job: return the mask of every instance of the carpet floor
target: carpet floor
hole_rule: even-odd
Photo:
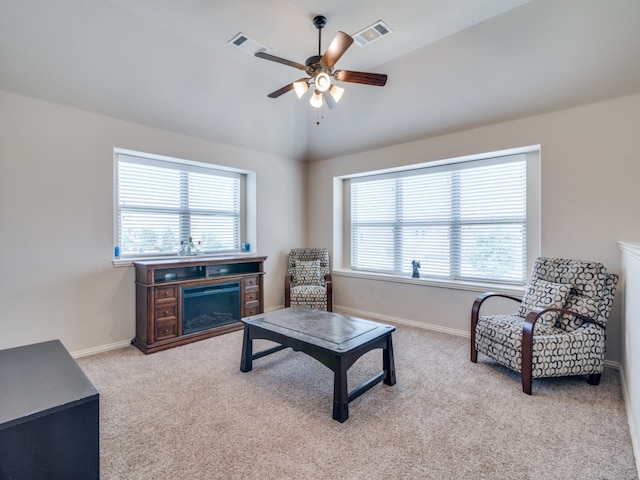
[[[239,372],[242,332],[236,332],[148,355],[130,347],[76,359],[100,392],[101,479],[350,479],[546,479],[615,480],[638,479],[619,375],[617,370],[606,369],[599,386],[588,386],[585,376],[534,380],[532,397],[522,393],[519,375],[480,355],[477,365],[469,361],[468,339],[401,325],[393,335],[397,385],[377,385],[350,404],[350,418],[342,424],[332,419],[333,372],[305,354],[288,349],[255,361],[251,372]],[[349,371],[350,390],[381,370],[381,349],[366,353]],[[258,341],[256,347],[273,346],[268,342]]]

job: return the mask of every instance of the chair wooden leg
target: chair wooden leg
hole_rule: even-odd
[[[596,386],[599,385],[601,377],[601,374],[589,374],[588,379],[588,384]]]
[[[532,395],[532,378],[531,373],[529,370],[528,372],[523,369],[522,374],[522,382],[523,392],[528,395]]]
[[[292,277],[289,273],[285,277],[284,298],[284,307],[287,308],[291,306],[291,285]]]
[[[470,359],[472,363],[477,363],[477,359],[476,336],[476,329],[478,318],[478,314],[479,306],[472,310],[471,317],[470,340]]]
[[[470,358],[471,362],[476,363],[477,363],[477,350],[475,342],[475,325],[472,324],[470,343]]]
[[[476,347],[476,323],[472,318],[471,323],[471,361],[474,363],[478,363],[478,350]]]
[[[523,327],[522,346],[522,356],[521,371],[523,392],[528,395],[532,394],[533,346],[533,325],[529,324],[525,322]]]

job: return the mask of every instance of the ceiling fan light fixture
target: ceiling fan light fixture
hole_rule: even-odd
[[[330,89],[331,81],[329,75],[325,72],[319,72],[315,77],[315,81],[316,89],[321,92],[324,92]]]
[[[344,93],[344,89],[332,83],[332,79],[339,82],[346,82],[378,86],[385,86],[387,79],[386,74],[345,70],[338,70],[334,72],[334,65],[354,42],[354,38],[341,31],[337,32],[324,54],[321,53],[321,30],[326,24],[326,17],[318,15],[313,20],[313,24],[318,30],[318,54],[307,58],[304,64],[285,59],[268,53],[264,49],[254,52],[255,57],[278,63],[304,71],[309,76],[288,84],[269,94],[268,98],[276,98],[294,89],[298,99],[302,98],[311,87],[313,92],[308,102],[315,108],[322,108],[325,104],[330,108],[335,107]],[[383,36],[392,31],[380,21],[371,27],[372,31],[363,36],[363,41],[367,41],[369,33]],[[243,34],[239,34],[230,42],[236,46],[244,45],[250,40]]]
[[[328,94],[329,93],[335,103],[339,102],[344,92],[344,89],[334,84],[330,87]]]
[[[314,93],[311,97],[309,101],[310,104],[315,108],[321,108],[323,104],[322,96],[322,92],[316,89]]]
[[[305,80],[299,80],[295,82],[293,82],[293,85],[295,93],[299,100],[306,93],[309,88],[308,82]]]

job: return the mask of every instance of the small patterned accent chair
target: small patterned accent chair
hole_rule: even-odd
[[[523,391],[531,396],[532,378],[587,375],[589,384],[598,386],[604,366],[607,321],[612,305],[618,280],[618,275],[608,273],[602,264],[594,262],[540,257],[535,261],[528,287],[522,300],[510,296],[490,292],[480,295],[474,302],[471,313],[471,361],[477,363],[478,352],[521,374]],[[510,315],[480,316],[480,306],[490,297],[504,297],[521,303],[518,311]]]
[[[285,307],[297,306],[320,310],[332,311],[332,282],[329,264],[329,254],[327,248],[296,248],[291,250],[288,257],[288,272],[285,277]]]

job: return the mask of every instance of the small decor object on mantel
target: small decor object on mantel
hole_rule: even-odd
[[[420,261],[416,260],[413,260],[412,263],[413,270],[412,277],[413,278],[420,278],[419,272],[420,266],[421,268]]]
[[[180,242],[180,247],[178,253],[179,256],[192,256],[205,254],[200,241],[199,241],[197,246],[193,243],[193,238],[190,236],[187,242],[183,241]]]

